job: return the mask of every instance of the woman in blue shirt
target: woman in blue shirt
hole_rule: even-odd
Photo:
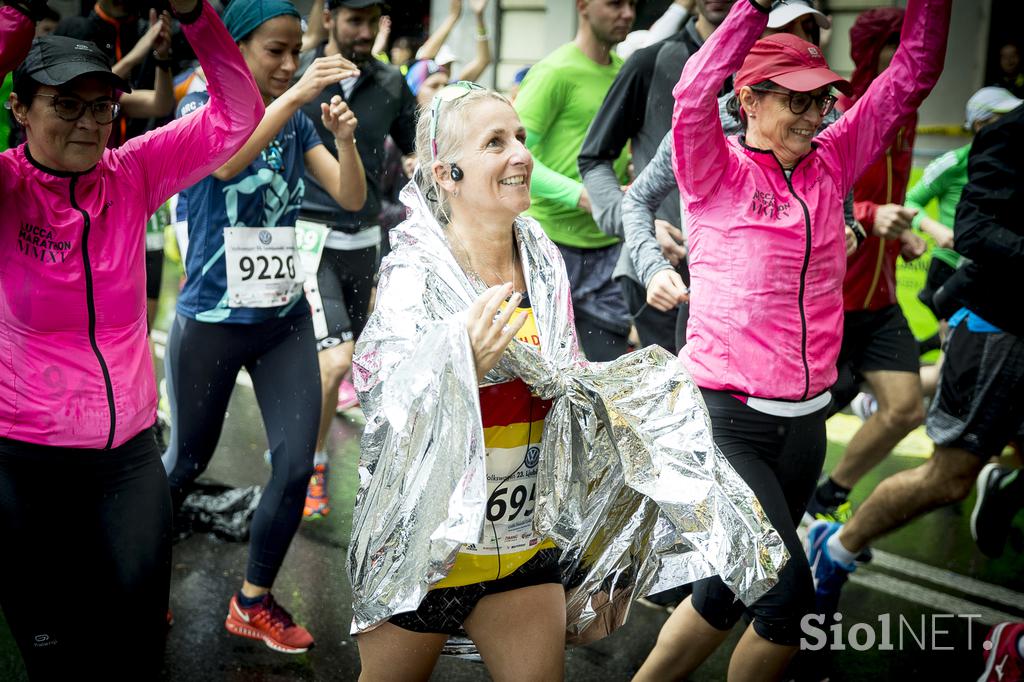
[[[338,157],[330,155],[301,106],[318,96],[323,87],[360,74],[353,64],[339,56],[319,58],[293,86],[302,36],[298,11],[286,0],[234,0],[224,16],[225,25],[238,44],[264,98],[267,113],[247,144],[216,172],[185,191],[189,206],[186,278],[168,343],[165,366],[172,418],[170,445],[164,457],[175,505],[181,504],[191,483],[205,470],[216,448],[231,391],[242,366],[249,372],[267,431],[273,471],[252,521],[249,560],[242,588],[230,599],[226,628],[233,634],[263,641],[269,648],[286,653],[304,652],[313,644],[313,637],[273,600],[270,590],[301,517],[312,465],[320,412],[320,383],[311,316],[303,294],[304,275],[297,255],[294,226],[303,197],[307,170],[346,210],[359,210],[366,199],[366,183],[354,139],[357,120],[339,96],[321,107],[322,121],[336,138]],[[182,99],[177,115],[184,116],[206,104],[206,92],[195,92]]]

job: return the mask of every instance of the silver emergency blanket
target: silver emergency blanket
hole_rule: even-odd
[[[583,643],[603,637],[623,623],[633,599],[717,574],[748,605],[772,587],[789,554],[753,494],[715,446],[701,394],[678,359],[659,347],[649,347],[607,363],[587,363],[578,352],[567,275],[558,250],[533,219],[519,218],[514,227],[541,344],[541,352],[515,339],[483,383],[501,383],[520,377],[542,398],[554,400],[543,430],[534,519],[535,531],[554,540],[562,551],[561,566],[567,593],[568,642]],[[354,381],[367,422],[361,445],[360,480],[349,553],[349,571],[353,593],[353,634],[368,630],[396,613],[416,610],[432,584],[446,577],[461,546],[481,540],[487,504],[485,453],[476,371],[466,326],[466,311],[487,285],[461,269],[419,189],[411,182],[401,193],[410,217],[390,232],[393,250],[382,263],[375,309],[357,344],[353,366]]]

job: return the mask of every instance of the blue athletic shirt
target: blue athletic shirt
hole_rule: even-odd
[[[226,182],[210,175],[182,193],[187,202],[189,244],[185,261],[186,282],[178,297],[177,312],[184,316],[204,322],[254,323],[307,312],[301,290],[287,305],[268,308],[228,308],[223,228],[245,226],[256,228],[295,225],[305,192],[305,152],[322,143],[310,119],[300,110],[292,116],[270,145],[247,168]],[[182,99],[176,115],[180,117],[195,111],[208,101],[209,95],[204,91],[191,93]]]

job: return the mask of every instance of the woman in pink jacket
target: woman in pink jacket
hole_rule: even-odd
[[[144,256],[146,219],[171,195],[205,177],[234,154],[254,130],[263,112],[261,98],[240,53],[210,5],[196,0],[170,0],[209,80],[211,106],[112,150],[105,147],[119,109],[118,96],[129,90],[94,43],[65,37],[33,39],[33,21],[45,4],[33,0],[0,8],[0,76],[16,68],[10,109],[27,134],[27,143],[0,155],[0,548],[0,604],[33,679],[72,679],[88,669],[107,679],[153,679],[158,675],[166,624],[170,560],[171,500],[153,429],[157,400],[147,336]]]
[[[688,218],[691,285],[687,342],[680,356],[701,389],[711,417],[715,442],[755,493],[791,553],[776,586],[748,609],[752,620],[731,657],[728,680],[766,680],[780,677],[800,642],[802,618],[814,607],[814,588],[808,564],[795,530],[820,473],[826,449],[825,422],[841,339],[846,242],[842,203],[857,177],[889,145],[901,121],[923,101],[937,80],[943,63],[951,0],[909,0],[899,49],[890,66],[844,116],[814,138],[821,119],[835,104],[832,87],[847,92],[850,85],[830,70],[818,47],[785,33],[758,39],[767,25],[770,0],[738,0],[727,19],[685,67],[676,88],[673,126],[675,171]],[[693,594],[671,616],[636,680],[659,680],[684,678],[715,650],[743,614],[744,607],[717,577],[695,583]],[[734,85],[746,132],[727,140],[720,126],[716,95],[725,79],[736,70]]]

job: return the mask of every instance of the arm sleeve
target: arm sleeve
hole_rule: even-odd
[[[34,35],[34,24],[26,15],[10,6],[2,6],[0,10],[0,80],[15,69],[25,58],[31,46]]]
[[[583,177],[583,185],[587,192],[590,199],[592,216],[600,229],[608,235],[623,238],[623,229],[621,217],[621,205],[623,194],[619,180],[610,164],[603,163],[590,169]]]
[[[659,19],[652,24],[649,30],[649,38],[652,44],[665,39],[675,34],[690,16],[686,9],[679,5],[673,2]]]
[[[900,44],[889,67],[871,83],[864,95],[835,123],[830,126],[817,137],[826,165],[837,170],[840,189],[845,194],[868,167],[891,143],[901,124],[918,109],[939,78],[944,61],[952,0],[909,0],[902,26]]]
[[[670,135],[666,135],[652,160],[627,191],[622,199],[622,219],[627,247],[638,276],[646,287],[656,273],[665,269],[673,269],[662,253],[655,236],[655,212],[670,192],[678,191],[672,168],[672,140]]]
[[[720,119],[718,93],[726,79],[740,68],[746,55],[767,26],[768,11],[752,0],[738,0],[723,23],[696,53],[689,58],[673,91],[675,102],[672,127],[674,149],[673,166],[680,190],[687,205],[694,205],[714,193],[729,165],[729,152]]]
[[[925,208],[931,201],[944,193],[948,186],[950,178],[948,172],[956,166],[956,152],[950,151],[936,159],[926,167],[920,180],[907,192],[904,203],[907,207],[917,209],[918,213],[912,221],[912,227],[916,230],[920,230],[920,225],[925,215]]]
[[[121,162],[145,182],[145,200],[150,214],[170,196],[209,175],[226,162],[243,146],[262,118],[265,109],[254,80],[239,51],[212,6],[204,0],[197,19],[189,23],[183,22],[183,30],[194,49],[206,76],[209,102],[195,112],[129,141],[116,152]]]
[[[1022,145],[1020,141],[1024,131],[1024,111],[1019,108],[1007,118],[985,129],[975,139],[969,156],[968,171],[969,180],[963,191],[957,208],[954,229],[954,247],[957,252],[974,261],[981,267],[997,269],[1007,272],[1020,271],[1024,266],[1024,236],[1020,228],[1020,208],[1024,195],[1024,172],[1021,167]]]
[[[539,141],[545,138],[558,112],[563,109],[565,98],[565,85],[560,77],[551,69],[539,64],[530,70],[514,105],[527,131],[527,147],[533,152]],[[542,163],[534,154],[534,167],[531,183],[531,197],[546,198],[571,207],[577,206],[584,184],[554,171]]]

